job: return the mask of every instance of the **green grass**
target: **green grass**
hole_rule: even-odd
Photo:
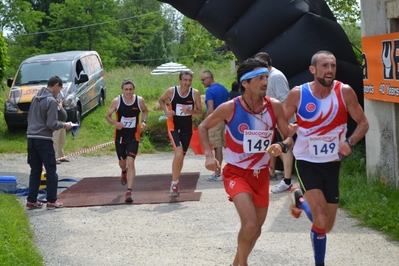
[[[168,75],[160,75],[154,76],[150,74],[152,68],[140,66],[135,66],[131,68],[115,69],[106,73],[107,95],[105,102],[105,106],[97,108],[88,115],[84,117],[78,136],[74,139],[70,133],[67,134],[67,142],[64,149],[66,154],[77,152],[94,146],[112,141],[114,128],[105,120],[105,114],[111,102],[121,91],[120,85],[123,79],[128,78],[132,78],[136,85],[136,93],[144,98],[150,111],[147,123],[151,131],[151,125],[159,123],[165,124],[165,121],[158,122],[159,117],[164,114],[162,111],[154,110],[158,99],[164,92],[168,88],[178,84],[178,74]],[[0,114],[0,153],[26,153],[26,140],[25,129],[18,130],[17,132],[9,133],[1,109]],[[201,65],[188,66],[194,73],[193,82],[192,87],[198,89],[203,95],[205,90],[200,82],[200,74],[205,70],[211,70],[214,74],[216,81],[224,85],[229,89],[232,82],[233,82],[235,73],[231,72],[230,67],[230,63],[226,61],[214,67],[208,67]],[[162,151],[170,147],[155,147],[148,142],[148,137],[143,135],[142,144],[139,150],[140,153],[152,153],[158,150]],[[83,154],[80,156],[94,156],[114,153],[114,146],[100,149],[89,154]],[[7,98],[8,88],[0,90],[0,108],[3,108],[5,99]]]
[[[33,241],[33,233],[29,225],[29,221],[25,211],[15,196],[11,195],[0,194],[0,265],[14,266],[25,265],[43,265],[43,259],[41,255],[38,251]]]
[[[399,241],[399,190],[389,187],[383,179],[373,178],[368,183],[366,174],[365,151],[364,143],[356,146],[354,153],[343,161],[340,179],[340,207],[348,211],[351,216],[360,219],[360,225],[370,227],[382,232],[390,237],[391,240]]]
[[[387,186],[383,180],[376,179],[367,183],[364,143],[356,146],[352,155],[343,160],[340,181],[340,207],[348,211],[351,216],[359,219],[360,225],[369,227],[388,235],[392,240],[399,241],[399,200],[399,191]],[[104,117],[111,100],[120,93],[120,84],[123,79],[129,77],[135,81],[137,88],[136,93],[144,97],[150,110],[148,124],[158,128],[166,122],[158,122],[159,116],[164,114],[160,111],[152,110],[158,98],[166,88],[178,84],[178,75],[156,76],[149,75],[152,69],[143,67],[136,67],[127,69],[118,69],[107,72],[107,98],[105,102],[105,107],[95,109],[92,113],[84,118],[81,128],[75,140],[69,133],[65,150],[67,154],[75,152],[104,143],[112,141],[113,127],[107,123]],[[32,234],[26,214],[15,196],[0,194],[0,265],[43,265],[43,260],[33,244]],[[26,136],[23,130],[12,134],[8,133],[2,114],[0,114],[0,153],[26,153]],[[235,75],[231,72],[227,61],[218,68],[209,68],[202,66],[189,66],[194,72],[194,78],[193,87],[199,89],[203,95],[204,90],[199,80],[200,73],[204,70],[209,69],[214,72],[215,80],[225,85],[229,89]],[[153,153],[163,149],[156,146],[150,141],[150,136],[143,135],[140,147],[140,153]],[[96,151],[79,155],[80,156],[95,156],[107,154],[115,154],[114,147],[110,146]],[[0,105],[2,106],[7,93],[0,90]],[[25,252],[29,249],[33,252]]]

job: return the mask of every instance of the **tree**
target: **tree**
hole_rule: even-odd
[[[105,62],[111,58],[115,59],[115,52],[120,51],[121,42],[119,38],[118,24],[115,18],[118,11],[116,4],[113,0],[104,0],[100,1],[92,0],[66,0],[65,3],[59,4],[60,3],[50,4],[51,13],[48,18],[49,22],[48,27],[42,26],[47,32],[48,37],[41,42],[41,46],[48,52],[58,52],[70,50],[94,50],[98,51]],[[76,14],[74,17],[69,14]]]
[[[157,20],[157,24],[160,26],[155,30],[145,46],[142,49],[140,58],[147,61],[142,61],[143,64],[151,66],[155,66],[164,63],[168,61],[172,61],[175,56],[174,53],[174,46],[178,45],[179,36],[181,32],[181,21],[183,16],[175,9],[168,5],[163,4],[159,7],[161,8],[162,16]]]
[[[131,62],[139,62],[143,64],[151,64],[151,61],[142,61],[143,59],[147,59],[151,52],[155,50],[160,49],[153,55],[166,56],[170,48],[168,45],[171,35],[171,29],[167,26],[167,22],[162,15],[161,7],[161,3],[155,0],[130,0],[126,1],[120,1],[118,17],[129,17],[133,18],[121,21],[119,25],[119,31],[124,40],[125,49],[124,54],[128,64]],[[161,37],[156,35],[161,33]],[[154,49],[154,46],[158,46],[159,47]]]
[[[360,17],[360,8],[357,0],[326,0],[327,3],[332,10],[337,20],[341,25],[348,37],[353,46],[354,53],[355,53],[360,66],[362,61],[361,56],[362,55],[361,48],[361,30],[359,25]]]
[[[12,55],[12,60],[10,60],[10,68],[6,69],[5,74],[7,76],[15,75],[15,69],[18,67],[22,60],[34,54],[40,53],[40,49],[34,45],[34,36],[32,33],[39,32],[39,24],[45,15],[43,12],[33,10],[31,5],[29,2],[22,0],[10,0],[8,1],[1,1],[0,6],[0,13],[2,14],[0,18],[0,24],[1,30],[6,31],[7,33],[6,41],[8,46],[8,55]]]
[[[0,80],[1,82],[4,78],[6,74],[7,67],[9,66],[9,62],[10,62],[9,58],[7,54],[7,44],[4,37],[3,38],[3,33],[4,32],[0,31],[1,35],[0,36]],[[1,83],[0,86],[0,88],[3,87],[3,83]]]
[[[178,59],[181,63],[191,64],[195,62],[218,62],[227,58],[235,59],[231,52],[224,53],[216,52],[224,46],[224,42],[215,38],[197,22],[184,18],[170,6],[155,0],[10,0],[0,2],[0,29],[6,30],[11,33],[7,36],[8,52],[12,57],[11,66],[14,71],[22,60],[35,54],[55,52],[70,50],[95,50],[99,52],[107,68],[117,66],[128,66],[137,62],[151,66],[157,65],[167,60]],[[360,18],[360,10],[356,0],[326,0],[340,24],[344,27],[348,35],[357,28],[351,28]]]
[[[33,10],[39,12],[46,14],[42,18],[40,22],[40,26],[39,31],[45,31],[45,30],[49,25],[51,21],[50,15],[52,12],[50,5],[55,3],[59,3],[61,4],[65,2],[64,0],[25,0],[25,2],[27,2],[31,4]],[[47,35],[45,34],[36,34],[38,35],[34,35],[34,44],[36,47],[40,47],[42,41],[47,39]]]
[[[360,7],[357,1],[358,0],[325,0],[328,5],[332,11],[337,20],[340,24],[350,25],[354,25],[360,21]]]
[[[32,5],[28,1],[20,0],[11,0],[7,1],[0,1],[0,30],[10,32],[15,35],[21,34],[25,34],[37,30],[37,23],[41,22],[41,21],[45,15],[45,13],[32,10]]]
[[[360,26],[356,25],[342,25],[342,26],[348,37],[353,47],[354,52],[357,58],[357,60],[360,67],[362,64],[362,50],[361,35],[361,31]]]
[[[227,55],[217,52],[218,48],[224,46],[224,41],[217,39],[213,36],[197,21],[191,20],[185,17],[182,22],[182,26],[183,30],[180,39],[179,44],[176,49],[176,56],[181,58],[180,62],[190,65],[196,62],[209,62],[213,61],[217,62],[222,60],[231,59],[235,59],[231,52]]]

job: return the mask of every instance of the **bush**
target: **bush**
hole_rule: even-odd
[[[156,149],[165,149],[165,148],[170,146],[170,141],[168,135],[166,121],[166,116],[164,120],[163,118],[162,120],[163,116],[160,116],[161,119],[156,120],[152,119],[148,121],[147,120],[148,129],[146,132],[146,137],[147,135],[148,139]]]

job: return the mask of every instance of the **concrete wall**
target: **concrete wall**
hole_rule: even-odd
[[[398,151],[399,131],[397,122],[399,119],[399,104],[365,99],[364,104],[365,113],[370,123],[370,128],[366,136],[366,148],[367,172],[369,180],[373,178],[377,178],[393,187],[399,188],[398,184],[399,176],[398,162],[399,155]],[[362,14],[361,21],[362,36],[368,36],[379,35],[399,31],[399,24],[397,18],[399,18],[399,0],[360,0]]]

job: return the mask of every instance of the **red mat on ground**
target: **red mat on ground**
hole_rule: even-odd
[[[125,199],[126,185],[120,185],[120,177],[92,177],[84,178],[75,184],[71,186],[58,195],[58,199],[63,202],[65,207],[76,207],[97,206],[127,204],[144,204],[167,203],[190,201],[199,201],[201,196],[201,192],[195,192],[197,182],[199,177],[199,173],[182,173],[179,178],[180,188],[180,197],[170,197],[169,190],[171,179],[171,174],[143,175],[136,176],[132,195],[134,203],[125,203]]]

